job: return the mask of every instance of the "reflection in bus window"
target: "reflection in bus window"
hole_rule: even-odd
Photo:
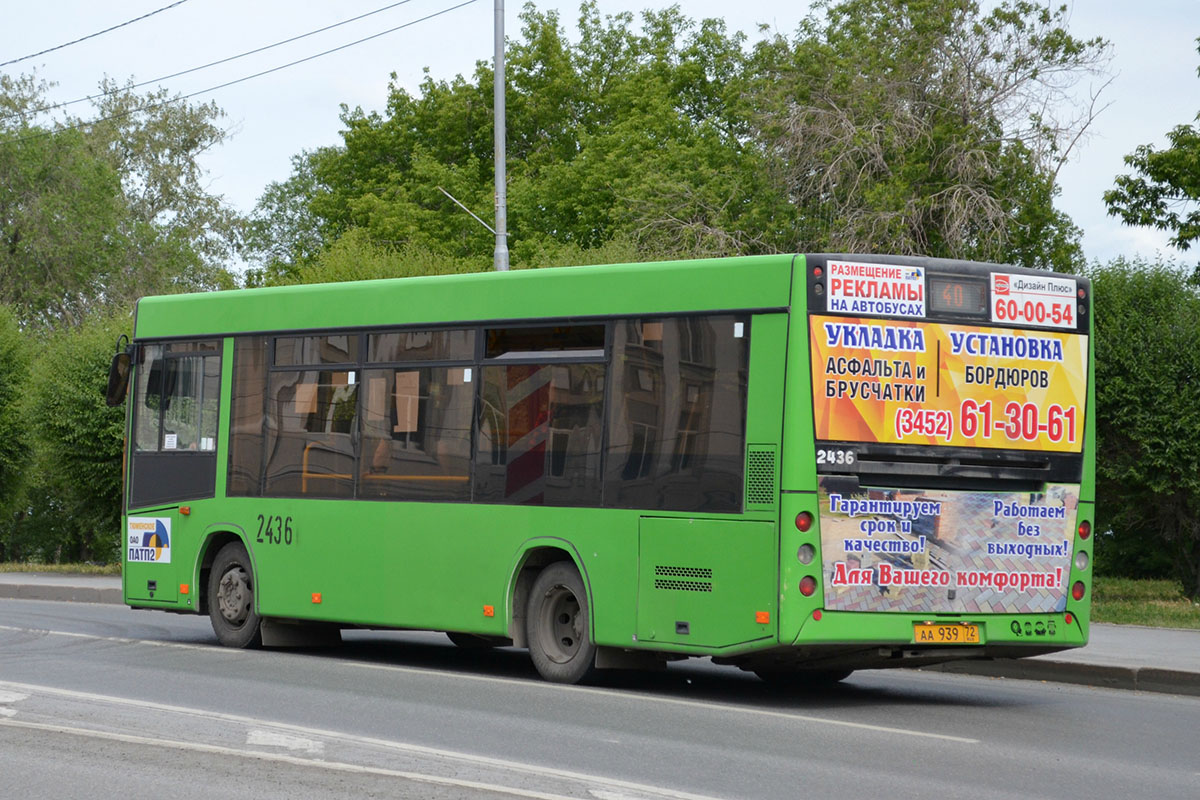
[[[272,426],[267,444],[266,491],[267,495],[297,495],[327,497],[353,497],[355,453],[351,436],[356,427],[358,390],[357,373],[353,370],[273,371],[269,383],[269,410]]]
[[[470,367],[365,370],[363,383],[365,396],[360,469],[359,496],[413,500],[470,500],[470,447],[473,388]]]
[[[605,506],[670,510],[732,512],[741,510],[748,361],[748,326],[736,327],[737,317],[725,316],[618,322],[614,333],[612,406],[609,410],[609,439],[606,464]]]
[[[577,506],[601,504],[600,464],[602,437],[605,366],[601,364],[529,364],[484,367],[476,461],[476,501],[534,505]]]

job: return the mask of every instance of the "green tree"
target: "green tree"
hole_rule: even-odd
[[[133,330],[128,311],[110,315],[91,314],[78,329],[56,332],[44,346],[30,382],[26,421],[35,436],[36,463],[26,499],[25,516],[17,536],[39,558],[49,561],[112,561],[119,558],[122,458],[124,435],[124,407],[108,408],[104,399],[109,364],[117,337]]]
[[[773,36],[753,47],[718,20],[694,21],[677,8],[603,17],[593,1],[581,5],[578,41],[569,41],[556,14],[525,5],[520,35],[508,43],[508,199],[513,265],[528,265],[557,246],[592,249],[617,239],[635,243],[639,250],[686,256],[834,249],[910,253],[1007,261],[1042,268],[1074,269],[1081,264],[1080,231],[1055,207],[1057,171],[1090,121],[1093,107],[1069,102],[1082,80],[1102,77],[1109,50],[1102,40],[1081,41],[1066,32],[1067,13],[1024,0],[1007,0],[986,14],[974,0],[829,0],[791,37]],[[492,69],[481,61],[471,79],[425,80],[414,96],[393,83],[384,112],[342,109],[343,143],[299,156],[292,178],[267,189],[256,213],[251,252],[265,272],[286,277],[351,229],[364,228],[375,243],[490,261],[493,238],[441,191],[488,218],[493,200]],[[1059,120],[1047,108],[1071,113]]]
[[[1098,450],[1097,467],[1097,568],[1142,577],[1169,569],[1180,579],[1189,597],[1200,598],[1200,290],[1177,265],[1119,259],[1091,270],[1095,302],[1096,376]]]
[[[19,492],[30,451],[30,439],[23,412],[24,398],[28,388],[30,363],[26,338],[20,330],[14,316],[7,307],[0,306],[0,512],[8,509]]]
[[[508,45],[508,111],[509,221],[514,265],[527,264],[562,246],[584,251],[618,238],[637,243],[642,251],[707,254],[768,251],[772,246],[761,233],[791,213],[787,200],[772,193],[762,151],[751,139],[740,84],[745,57],[741,35],[728,35],[720,21],[693,22],[675,9],[645,13],[638,31],[630,14],[602,17],[593,1],[582,5],[579,42],[569,42],[555,13],[524,7],[521,37]],[[353,227],[365,229],[377,244],[416,247],[490,264],[493,237],[442,193],[442,188],[486,219],[491,216],[493,164],[492,71],[481,61],[472,80],[439,81],[427,76],[416,96],[393,84],[384,113],[343,110],[343,146],[315,151],[298,158],[292,179],[270,187],[260,202],[253,230],[272,234],[250,241],[259,265],[268,272],[284,275],[312,257],[315,237],[327,246]],[[282,254],[294,267],[279,266]]]
[[[1110,48],[1101,39],[1079,40],[1067,32],[1068,7],[1051,8],[1025,0],[1005,0],[986,12],[976,0],[827,0],[803,23],[793,43],[778,37],[756,48],[759,79],[753,91],[763,102],[757,133],[778,157],[776,169],[784,190],[800,209],[800,223],[788,249],[828,249],[861,252],[879,251],[1017,262],[1023,266],[1072,270],[1081,265],[1078,229],[1054,205],[1057,172],[1092,119],[1092,107],[1070,103],[1073,88],[1087,78],[1102,77]],[[1062,117],[1052,116],[1055,108],[1067,109]]]
[[[1150,145],[1141,145],[1123,159],[1125,164],[1135,170],[1135,174],[1116,176],[1115,188],[1105,193],[1104,198],[1110,215],[1119,217],[1126,225],[1149,226],[1172,233],[1170,243],[1181,250],[1188,250],[1193,243],[1200,239],[1200,125],[1178,125],[1167,134],[1169,146],[1161,151]],[[1195,119],[1200,124],[1200,113]]]
[[[141,294],[233,286],[233,278],[224,268],[241,227],[238,219],[220,198],[205,192],[196,157],[222,140],[225,135],[215,124],[221,113],[212,105],[193,106],[174,100],[161,91],[142,96],[105,81],[93,120],[70,118],[56,122],[40,122],[48,85],[27,76],[0,76],[0,301],[10,305],[24,324],[55,327],[77,325],[94,305],[127,307]]]

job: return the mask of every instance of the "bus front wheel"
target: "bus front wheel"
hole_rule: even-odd
[[[590,616],[585,588],[579,572],[568,562],[557,562],[546,567],[536,579],[530,592],[526,616],[526,633],[531,659],[539,674],[548,681],[571,684],[577,683],[585,678],[594,668],[596,649],[590,638]]]
[[[245,547],[238,541],[224,546],[218,553],[210,571],[208,591],[208,606],[212,627],[222,645],[230,647],[244,648],[261,646],[261,619],[255,609],[254,596],[255,584],[251,562]]]

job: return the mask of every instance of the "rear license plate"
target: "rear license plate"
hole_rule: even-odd
[[[915,623],[914,628],[914,641],[919,644],[980,644],[979,626],[971,624],[925,624]]]

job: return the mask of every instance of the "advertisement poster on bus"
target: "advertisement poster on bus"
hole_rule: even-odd
[[[954,446],[1078,453],[1082,449],[1087,382],[1088,338],[1084,335],[1053,330],[1024,330],[910,320],[891,320],[813,315],[810,320],[815,436],[826,441]]]
[[[1073,533],[1079,496],[1077,485],[1050,484],[1040,493],[1001,493],[968,491],[860,488],[854,476],[824,476],[819,491],[823,567],[825,576],[825,607],[832,610],[955,613],[1047,613],[1065,609]]]
[[[129,517],[127,524],[127,562],[166,564],[171,563],[171,519],[155,517]]]

